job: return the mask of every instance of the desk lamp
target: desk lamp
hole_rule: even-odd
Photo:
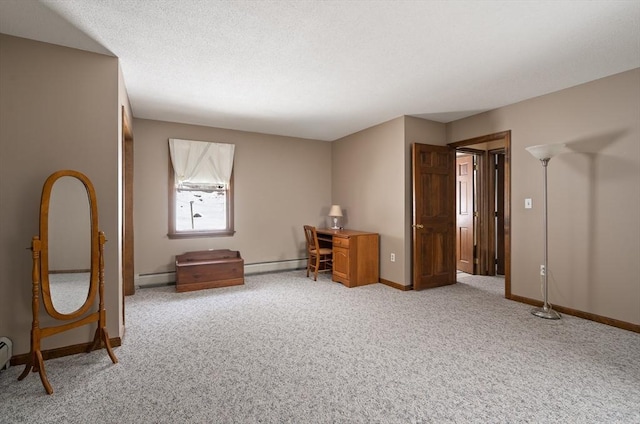
[[[328,216],[332,217],[333,219],[333,225],[330,229],[341,229],[338,225],[338,217],[342,217],[343,216],[342,211],[340,205],[332,205],[329,212]]]
[[[527,147],[526,150],[533,156],[541,161],[544,172],[544,187],[543,206],[544,212],[543,216],[544,236],[544,269],[542,273],[543,278],[544,302],[542,307],[535,308],[530,312],[536,316],[548,319],[560,319],[560,314],[554,310],[548,302],[548,276],[549,272],[548,265],[548,247],[547,192],[547,165],[551,158],[562,152],[566,144],[550,144],[548,145],[539,145]]]

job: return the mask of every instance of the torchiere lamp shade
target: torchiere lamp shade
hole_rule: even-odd
[[[565,148],[567,144],[561,143],[559,144],[552,144],[538,145],[527,147],[525,148],[529,153],[535,157],[540,160],[549,159],[553,157],[562,152]]]

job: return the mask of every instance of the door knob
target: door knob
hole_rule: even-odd
[[[415,224],[411,226],[414,228],[421,229],[422,229],[425,227],[421,224]]]

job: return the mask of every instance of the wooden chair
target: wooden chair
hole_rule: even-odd
[[[312,270],[314,274],[314,281],[317,281],[317,276],[319,272],[332,272],[332,248],[320,248],[316,230],[316,228],[308,225],[304,225],[305,236],[306,238],[308,259],[307,270],[307,278]]]

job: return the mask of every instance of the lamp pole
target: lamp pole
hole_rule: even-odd
[[[543,305],[541,308],[535,308],[530,312],[534,315],[542,318],[551,319],[560,319],[560,314],[551,308],[551,306],[548,302],[548,275],[549,271],[548,266],[548,217],[547,194],[547,166],[550,158],[544,158],[540,160],[542,164],[544,173],[543,181],[544,185],[543,198],[543,208],[544,212],[543,216],[544,236],[544,267],[543,284],[544,288]]]

